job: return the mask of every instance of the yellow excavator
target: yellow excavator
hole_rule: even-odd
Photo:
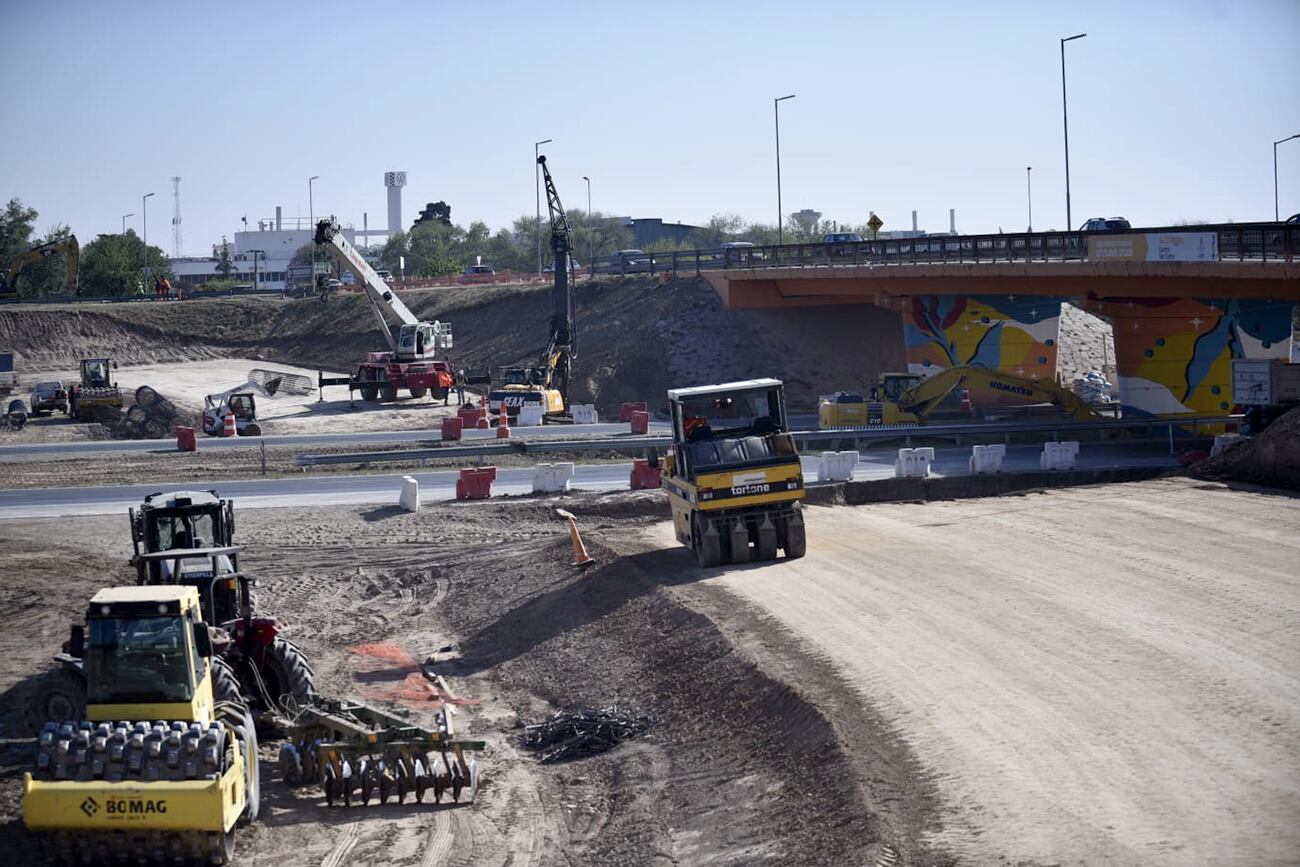
[[[788,427],[782,383],[773,378],[668,390],[673,436],[673,452],[664,459],[660,483],[668,495],[677,540],[693,550],[701,567],[775,559],[780,548],[788,559],[802,557],[807,547],[801,501],[805,494],[799,454]]]
[[[964,366],[950,368],[925,379],[918,374],[885,373],[867,397],[851,392],[839,392],[821,397],[818,410],[819,428],[826,429],[902,424],[925,424],[932,413],[952,394],[961,388],[1013,396],[1028,404],[1049,402],[1074,421],[1086,421],[1100,418],[1087,403],[1067,389],[1052,382],[1022,377],[990,368]]]
[[[69,236],[67,239],[41,244],[22,252],[11,261],[6,271],[0,274],[0,294],[12,294],[18,291],[17,281],[19,276],[26,267],[60,253],[66,253],[67,281],[67,293],[71,295],[79,295],[79,244],[75,236]]]
[[[257,819],[259,790],[256,730],[231,673],[215,655],[212,635],[202,617],[198,589],[188,585],[118,587],[101,590],[90,599],[85,624],[73,627],[67,653],[58,658],[65,668],[52,670],[47,677],[81,681],[83,692],[68,689],[58,721],[46,722],[39,734],[34,768],[23,775],[22,816],[26,828],[40,836],[49,856],[58,863],[229,863],[233,857],[235,825]],[[217,556],[227,548],[166,551],[163,555]]]

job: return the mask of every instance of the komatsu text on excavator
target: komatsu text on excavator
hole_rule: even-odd
[[[543,418],[556,419],[568,413],[568,393],[573,361],[576,357],[577,345],[575,306],[570,276],[570,258],[572,247],[572,235],[567,218],[551,175],[546,164],[546,157],[542,155],[537,158],[542,170],[547,196],[551,235],[551,248],[554,255],[554,275],[550,337],[535,366],[502,368],[499,386],[489,394],[488,402],[491,412],[498,412],[503,403],[509,417],[514,420],[524,406],[541,408]]]
[[[456,380],[448,353],[453,343],[450,323],[420,321],[344,236],[336,220],[320,220],[316,226],[315,243],[326,250],[354,275],[365,293],[389,346],[388,352],[371,352],[348,379],[321,379],[320,385],[348,385],[350,391],[360,391],[363,400],[396,401],[400,389],[407,388],[412,398],[421,398],[428,394],[439,400],[444,399]],[[401,321],[400,330],[395,337],[385,315],[386,311]]]

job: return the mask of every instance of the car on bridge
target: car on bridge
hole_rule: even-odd
[[[1132,227],[1129,221],[1122,217],[1114,217],[1110,218],[1092,218],[1088,220],[1081,226],[1080,231],[1097,232],[1130,231]]]
[[[822,242],[826,244],[851,243],[858,243],[864,240],[860,234],[848,232],[837,232],[833,233],[828,233],[823,236]]]

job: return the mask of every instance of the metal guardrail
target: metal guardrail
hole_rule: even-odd
[[[962,437],[1009,435],[1016,433],[1051,433],[1059,438],[1061,434],[1113,430],[1167,430],[1172,452],[1176,429],[1192,426],[1192,436],[1198,436],[1198,426],[1238,422],[1244,417],[1219,415],[1082,422],[1043,421],[950,425],[928,425],[846,428],[792,432],[793,439],[801,446],[827,441],[846,440],[857,442],[900,440],[914,437],[953,438],[959,442]],[[612,451],[635,453],[652,448],[665,448],[672,442],[668,435],[595,439],[541,440],[486,443],[482,445],[441,447],[375,452],[363,452],[323,455],[299,454],[294,457],[294,465],[306,468],[311,466],[436,460],[497,455],[543,454],[549,452],[579,452]]]
[[[751,269],[859,265],[888,265],[1017,262],[1089,261],[1089,239],[1163,233],[1216,233],[1219,261],[1292,261],[1300,257],[1300,224],[1255,223],[1174,227],[1138,228],[1125,232],[1052,232],[950,236],[933,236],[853,242],[804,244],[729,249],[725,255],[727,269]]]
[[[1216,233],[1219,261],[1294,261],[1300,258],[1300,225],[1268,222],[1169,227],[1136,227],[1127,232],[1061,232],[1007,233],[951,236],[945,235],[835,243],[811,243],[707,249],[595,257],[590,264],[595,274],[676,273],[712,270],[873,265],[1073,261],[1088,261],[1089,237],[1169,233]]]

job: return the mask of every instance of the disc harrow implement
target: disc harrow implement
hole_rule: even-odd
[[[392,799],[401,805],[409,793],[417,804],[430,792],[435,805],[448,793],[452,802],[475,800],[480,778],[476,761],[465,753],[485,749],[485,741],[459,739],[454,734],[451,708],[436,713],[436,728],[425,728],[366,705],[321,699],[298,710],[279,755],[280,774],[288,785],[320,784],[328,805],[367,805],[373,797],[380,805]]]

